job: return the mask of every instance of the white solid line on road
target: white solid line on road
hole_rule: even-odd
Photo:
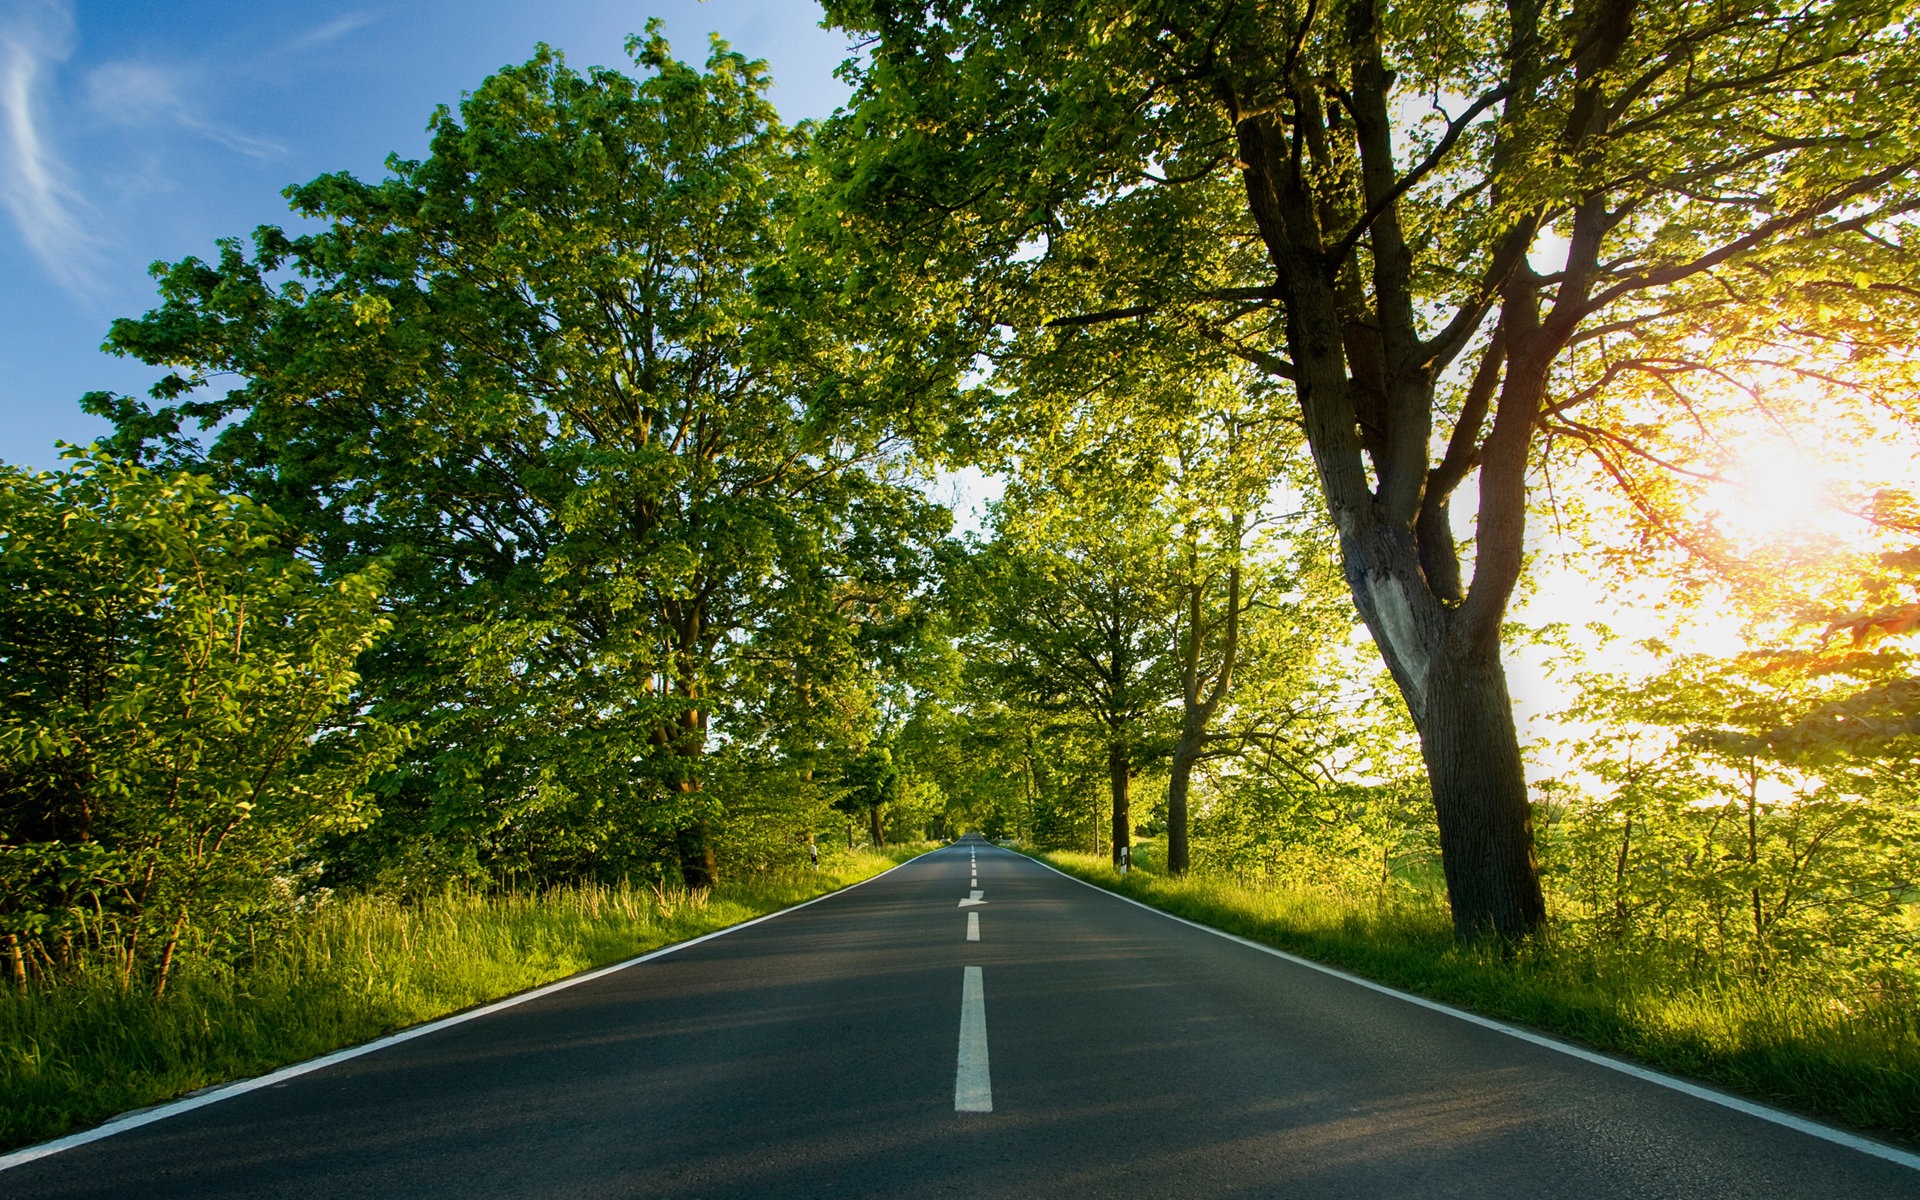
[[[1911,1169],[1920,1170],[1920,1155],[1680,1078],[1397,989],[1156,908],[1075,877],[1036,858],[1026,856],[1039,866],[1116,900],[1294,964],[1456,1019],[1750,1116]]]
[[[532,1001],[754,926],[831,898],[874,881],[909,864],[903,862],[869,878],[794,905],[604,967],[578,974],[486,1005],[412,1027],[378,1039],[284,1067],[267,1074],[216,1086],[176,1100],[124,1114],[94,1128],[0,1155],[0,1172],[227,1099],[268,1087],[426,1035]]]
[[[970,942],[978,942],[980,938],[980,929],[979,914],[975,912],[969,912],[967,921],[966,940]]]
[[[984,1009],[983,970],[977,966],[966,966],[964,976],[954,1106],[956,1112],[993,1112]]]

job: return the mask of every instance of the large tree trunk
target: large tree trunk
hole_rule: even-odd
[[[1121,865],[1123,852],[1130,846],[1130,782],[1132,770],[1129,749],[1123,741],[1116,740],[1109,745],[1109,766],[1112,807],[1112,834],[1111,857],[1115,867]]]
[[[1491,934],[1512,942],[1541,925],[1546,915],[1537,866],[1527,788],[1503,669],[1496,646],[1488,651],[1437,655],[1429,671],[1427,712],[1420,726],[1422,749],[1432,787],[1445,875],[1457,937],[1465,939]]]
[[[706,640],[706,615],[702,601],[668,600],[657,614],[672,633],[673,655],[671,692],[682,705],[671,719],[652,730],[652,743],[668,747],[677,761],[673,786],[681,796],[687,823],[675,832],[676,849],[684,885],[690,890],[709,890],[720,883],[708,814],[692,798],[703,791],[702,768],[709,720],[702,700],[701,669],[711,649]]]
[[[869,830],[872,847],[879,848],[885,846],[883,827],[880,814],[882,805],[876,804],[869,807]]]
[[[1445,875],[1456,932],[1463,939],[1491,934],[1510,942],[1526,936],[1544,920],[1545,906],[1536,863],[1527,787],[1497,637],[1470,624],[1471,614],[1439,604],[1425,585],[1412,532],[1378,525],[1343,543],[1348,579],[1357,605],[1385,659],[1417,727],[1432,792]]]
[[[1318,77],[1275,78],[1271,65],[1291,57],[1289,46],[1253,40],[1227,48],[1220,83],[1235,128],[1250,212],[1267,247],[1287,318],[1288,376],[1295,385],[1322,492],[1339,533],[1347,583],[1420,731],[1432,789],[1456,928],[1464,937],[1490,931],[1511,942],[1534,930],[1544,917],[1524,781],[1499,655],[1499,627],[1522,566],[1528,452],[1554,347],[1537,338],[1538,278],[1522,268],[1538,217],[1520,215],[1481,268],[1488,290],[1430,338],[1420,327],[1413,254],[1398,215],[1391,72],[1383,59],[1375,6],[1363,2],[1339,17],[1352,85],[1331,115]],[[1465,348],[1493,302],[1499,289],[1500,329],[1437,464],[1432,461],[1437,366]],[[1447,513],[1448,498],[1475,468],[1481,472],[1474,572],[1464,594]],[[1515,35],[1516,92],[1506,100],[1509,113],[1525,107],[1537,8]],[[1496,379],[1501,386],[1491,432],[1480,436]],[[1570,263],[1579,259],[1587,226],[1576,220]],[[1416,544],[1415,529],[1426,532],[1427,563]],[[1561,283],[1561,299],[1579,291],[1578,280]],[[1343,147],[1358,157],[1358,171],[1347,170]],[[1352,231],[1331,247],[1328,232]]]

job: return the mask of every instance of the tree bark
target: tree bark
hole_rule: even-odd
[[[1111,859],[1116,867],[1120,865],[1123,851],[1130,846],[1130,780],[1132,770],[1129,749],[1123,741],[1116,740],[1109,745],[1109,766],[1112,807],[1112,829]]]
[[[1491,935],[1512,943],[1538,927],[1546,917],[1535,852],[1530,806],[1505,677],[1496,645],[1488,650],[1438,654],[1431,665],[1425,720],[1420,723],[1421,743],[1432,787],[1445,875],[1457,937],[1467,939]]]
[[[1456,931],[1464,938],[1490,932],[1512,942],[1532,931],[1544,917],[1525,783],[1499,652],[1499,627],[1522,563],[1528,449],[1554,348],[1538,335],[1538,279],[1522,269],[1536,218],[1522,214],[1492,254],[1482,275],[1499,293],[1504,362],[1492,430],[1476,454],[1472,448],[1496,383],[1496,361],[1477,372],[1460,431],[1437,469],[1430,464],[1438,367],[1452,349],[1423,339],[1414,301],[1412,255],[1398,216],[1391,92],[1374,3],[1362,0],[1345,12],[1341,53],[1351,67],[1351,87],[1341,103],[1353,123],[1338,128],[1315,76],[1272,77],[1269,65],[1289,58],[1288,48],[1255,40],[1228,47],[1217,89],[1235,129],[1249,211],[1268,250],[1284,306],[1289,363],[1319,481],[1339,535],[1343,566],[1353,598],[1416,722],[1431,783]],[[1452,490],[1476,464],[1480,470],[1474,575],[1464,595],[1445,511]],[[1457,336],[1468,336],[1496,299],[1491,290],[1456,314]],[[1339,174],[1341,146],[1358,153],[1358,173]],[[1522,49],[1531,48],[1534,13],[1520,20]],[[1513,70],[1522,74],[1530,58],[1517,51]]]
[[[703,759],[707,729],[706,712],[698,707],[688,707],[680,712],[668,734],[673,752],[680,761],[676,788],[684,796],[694,796],[703,790],[697,764]],[[684,886],[691,891],[714,888],[719,882],[717,860],[712,843],[710,826],[704,816],[693,820],[677,833],[677,847]],[[697,702],[700,693],[691,682],[683,682],[679,689],[682,698],[691,704]],[[682,661],[683,679],[691,680],[690,663]]]
[[[710,889],[718,883],[718,869],[708,824],[703,820],[692,823],[680,831],[677,837],[677,848],[684,885],[689,891]]]
[[[1185,729],[1172,754],[1168,787],[1168,828],[1166,858],[1166,868],[1169,874],[1178,875],[1186,873],[1190,868],[1188,797],[1192,770],[1201,749],[1200,738],[1190,736]]]
[[[880,815],[881,805],[876,804],[869,807],[869,830],[872,847],[879,848],[885,846],[883,827]]]
[[[1208,727],[1232,683],[1236,667],[1242,612],[1242,567],[1237,561],[1230,567],[1218,668],[1210,690],[1203,698],[1201,661],[1205,630],[1203,585],[1199,579],[1197,553],[1190,550],[1188,564],[1191,580],[1188,586],[1187,638],[1182,653],[1183,712],[1181,733],[1174,749],[1168,787],[1168,835],[1166,869],[1171,875],[1185,874],[1190,868],[1188,800],[1192,769],[1204,750],[1208,737]],[[1231,524],[1237,546],[1244,526],[1243,517],[1236,512]]]

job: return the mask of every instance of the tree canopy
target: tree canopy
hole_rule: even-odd
[[[203,475],[160,476],[98,455],[54,475],[0,468],[0,652],[8,683],[0,720],[0,916],[16,981],[24,984],[30,954],[71,956],[78,947],[106,947],[116,955],[123,983],[144,977],[160,995],[183,938],[218,937],[223,923],[269,903],[325,835],[362,827],[374,811],[364,785],[393,763],[407,732],[366,714],[357,663],[389,626],[377,603],[387,572],[379,563],[326,580],[292,554],[286,522],[248,499],[224,495]]]
[[[112,348],[176,370],[154,390],[160,407],[99,395],[91,403],[119,420],[123,450],[197,462],[181,422],[218,429],[204,463],[310,530],[310,552],[328,564],[392,555],[403,617],[379,658],[381,703],[423,726],[421,750],[388,786],[396,849],[442,838],[454,858],[483,853],[620,868],[672,847],[689,886],[711,882],[727,812],[701,765],[718,737],[736,758],[769,741],[796,755],[862,738],[868,672],[910,633],[927,547],[945,531],[943,513],[903,484],[898,448],[837,390],[844,342],[809,317],[804,285],[783,268],[807,131],[783,127],[767,100],[764,68],[717,43],[703,72],[676,61],[657,31],[629,42],[642,75],[569,69],[551,50],[492,76],[454,112],[435,114],[431,154],[375,184],[336,174],[288,191],[297,212],[322,228],[296,237],[265,227],[211,264],[192,259],[158,269],[163,307],[113,328]],[[222,372],[243,381],[222,393],[211,381]]]
[[[1910,323],[1913,132],[1898,99],[1914,81],[1914,49],[1896,2],[1647,6],[1630,0],[1465,7],[1408,2],[1083,4],[1067,22],[1024,3],[831,1],[829,17],[871,41],[852,69],[857,97],[826,134],[853,238],[898,270],[871,295],[918,335],[913,345],[971,347],[949,364],[956,378],[1012,340],[1031,355],[1076,353],[1087,331],[1113,322],[1182,327],[1231,350],[1292,387],[1354,598],[1421,731],[1458,928],[1520,936],[1544,919],[1524,781],[1499,650],[1500,627],[1523,565],[1529,474],[1544,428],[1562,431],[1615,455],[1632,453],[1632,429],[1580,417],[1605,412],[1621,381],[1713,365],[1731,347],[1791,344],[1811,356],[1839,341],[1897,346]]]

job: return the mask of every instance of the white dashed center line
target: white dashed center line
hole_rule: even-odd
[[[955,1112],[993,1112],[984,1009],[984,989],[982,968],[967,965],[964,976],[954,1103]]]
[[[979,912],[969,912],[967,916],[966,940],[970,942],[978,942],[980,938]]]

